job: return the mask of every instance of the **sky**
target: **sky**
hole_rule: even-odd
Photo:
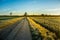
[[[21,15],[22,13],[22,15],[26,12],[29,14],[37,14],[35,15],[43,14],[47,14],[50,15],[50,14],[54,15],[52,14],[56,15],[60,15],[60,0],[0,0],[0,15],[9,15],[10,11],[11,13],[12,11],[13,15]]]

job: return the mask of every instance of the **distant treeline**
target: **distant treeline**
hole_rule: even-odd
[[[24,16],[29,17],[60,17],[60,15],[11,15],[13,16],[7,15],[0,15],[0,17],[26,17]]]

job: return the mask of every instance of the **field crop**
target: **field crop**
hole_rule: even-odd
[[[31,17],[31,19],[35,21],[37,23],[41,25],[45,28],[54,33],[57,35],[57,38],[60,38],[60,17]]]
[[[44,28],[45,28],[33,21],[31,18],[28,18],[29,22],[30,22],[31,27],[33,30],[32,30],[33,32],[32,33],[33,35],[39,36],[40,35],[40,37],[42,37],[43,40],[55,40],[56,39],[56,36],[55,33],[52,32],[50,31],[49,30]],[[40,40],[39,38],[37,40]],[[38,34],[38,33],[40,33]],[[37,38],[35,37],[35,38]],[[33,33],[34,33],[34,34]],[[36,40],[36,39],[35,39]]]
[[[3,28],[7,27],[7,26],[12,24],[22,19],[24,17],[0,17],[0,30]]]
[[[0,16],[0,23],[5,22],[3,21],[9,20],[14,18],[18,18],[16,17],[6,17],[2,16],[1,18]]]

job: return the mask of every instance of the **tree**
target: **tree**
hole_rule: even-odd
[[[40,14],[43,16],[44,16],[44,14]]]
[[[27,12],[25,12],[24,16],[27,16]]]
[[[12,12],[10,12],[10,16],[12,16]]]

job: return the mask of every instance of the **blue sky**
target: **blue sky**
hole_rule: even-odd
[[[0,0],[0,15],[5,15],[6,14],[7,15],[8,13],[8,16],[11,11],[12,13],[17,15],[21,14],[25,14],[23,13],[26,12],[29,14],[43,14],[41,13],[48,14],[58,14],[59,16],[60,12],[60,0]]]

